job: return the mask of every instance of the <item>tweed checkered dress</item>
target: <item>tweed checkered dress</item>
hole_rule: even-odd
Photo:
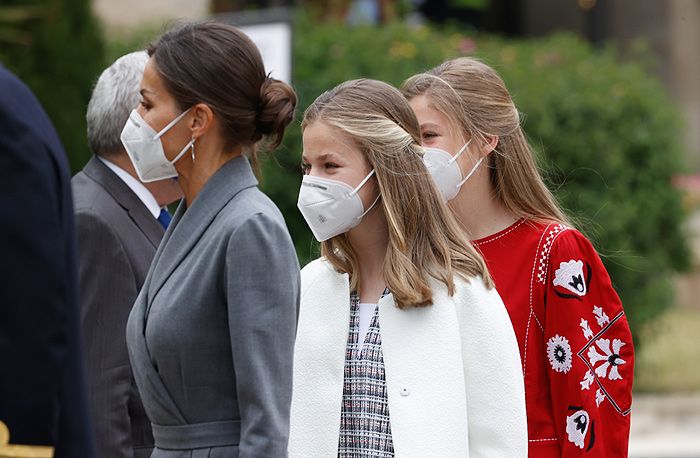
[[[344,370],[344,381],[338,454],[338,458],[354,458],[377,457],[384,458],[395,457],[390,426],[387,391],[379,322],[378,307],[376,308],[368,329],[363,346],[358,341],[360,315],[358,294],[352,293],[350,298],[351,302],[350,323]]]

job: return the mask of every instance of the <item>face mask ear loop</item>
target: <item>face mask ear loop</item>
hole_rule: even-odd
[[[484,157],[481,157],[477,162],[466,177],[457,185],[457,188],[460,188],[475,172],[484,159]]]
[[[448,162],[448,164],[451,164],[455,162],[458,158],[468,147],[473,137],[466,142],[463,146]]]
[[[364,212],[357,218],[358,220],[363,218],[368,212],[372,210],[379,200],[381,196],[379,193],[374,201],[366,211]]]
[[[191,109],[192,108],[189,108],[179,115],[174,119],[159,132],[153,137],[153,141],[154,140],[158,139],[163,135],[186,115]]]
[[[357,193],[368,180],[375,174],[375,170],[373,169],[361,182],[349,195],[352,196]]]
[[[193,138],[181,151],[171,162],[170,160],[170,164],[175,164],[187,151],[189,149],[194,146],[195,139]]]

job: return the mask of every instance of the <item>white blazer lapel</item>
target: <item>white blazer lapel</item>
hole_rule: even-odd
[[[313,456],[326,457],[337,456],[343,386],[345,354],[349,330],[350,303],[349,279],[347,274],[339,274],[324,260],[317,260],[302,269],[301,302],[294,358],[294,383],[291,415],[289,453],[291,457],[308,457],[311,449]]]

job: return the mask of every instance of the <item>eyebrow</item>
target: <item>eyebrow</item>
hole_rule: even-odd
[[[141,88],[139,92],[142,96],[145,96],[147,92],[148,93],[156,95],[156,92],[153,91],[145,88]]]
[[[420,127],[421,129],[432,128],[438,128],[438,130],[441,126],[438,124],[431,122],[426,122],[428,123],[421,124]]]
[[[320,161],[323,161],[329,159],[339,158],[338,154],[334,152],[330,152],[319,155],[317,159]],[[308,159],[306,158],[304,153],[302,151],[302,160],[308,163]]]

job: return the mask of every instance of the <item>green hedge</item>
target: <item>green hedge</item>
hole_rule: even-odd
[[[102,36],[92,15],[89,0],[3,0],[0,12],[8,20],[0,20],[0,61],[19,76],[34,92],[51,119],[61,139],[74,171],[79,170],[91,154],[87,145],[85,113],[93,84],[105,64]]]
[[[398,85],[408,76],[436,65],[445,59],[462,55],[474,55],[483,59],[501,72],[525,120],[524,127],[538,152],[545,175],[562,203],[599,250],[625,305],[633,327],[651,318],[674,302],[670,279],[673,272],[686,268],[689,262],[685,238],[681,230],[683,218],[679,194],[670,184],[671,177],[680,167],[679,120],[676,110],[662,88],[641,63],[624,62],[613,49],[598,51],[571,35],[559,35],[537,40],[506,40],[493,37],[469,37],[456,32],[396,24],[381,28],[365,27],[350,28],[339,24],[312,24],[301,18],[295,29],[294,54],[294,79],[302,110],[322,92],[345,80],[360,77],[376,78]],[[297,125],[288,132],[283,146],[266,166],[263,188],[281,207],[291,231],[302,263],[317,256],[318,250],[295,204],[300,180],[299,164],[301,145],[300,133]]]

